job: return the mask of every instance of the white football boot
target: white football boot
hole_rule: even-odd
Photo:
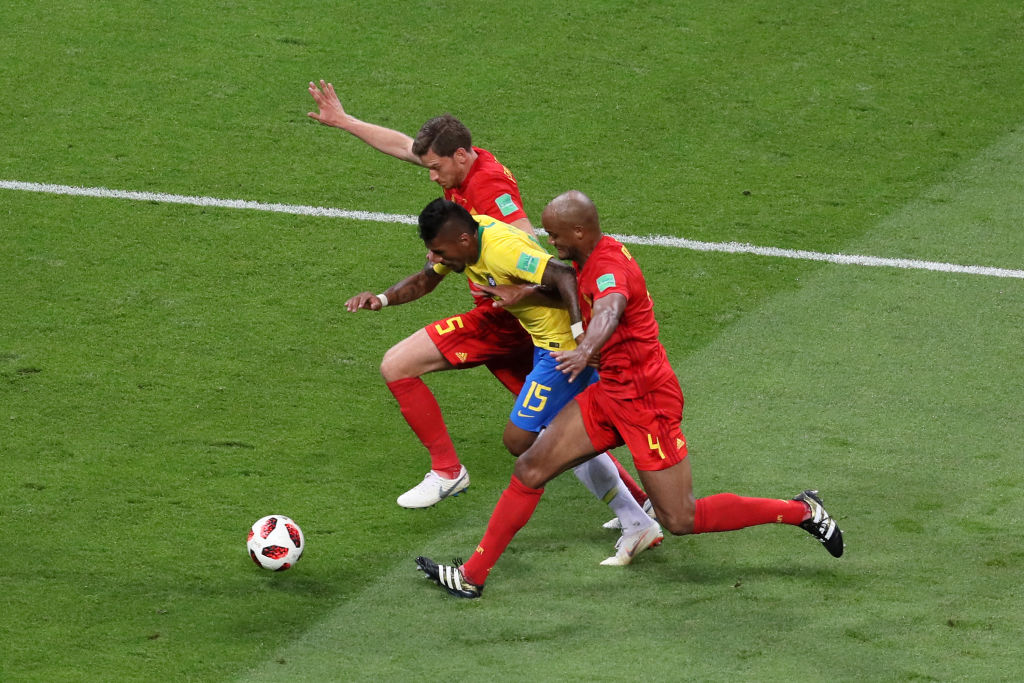
[[[661,527],[656,521],[652,521],[650,526],[634,533],[622,534],[616,543],[616,553],[599,564],[606,566],[622,566],[630,564],[634,557],[645,550],[658,545],[663,541],[664,537]]]
[[[445,479],[432,470],[427,473],[422,482],[397,498],[397,504],[402,507],[411,509],[431,507],[446,498],[456,496],[467,488],[471,482],[466,468],[462,466],[459,475],[454,479]]]

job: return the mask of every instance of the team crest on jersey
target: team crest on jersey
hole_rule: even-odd
[[[488,275],[487,278],[489,285],[493,287],[497,285],[497,283],[493,277],[493,276]]]
[[[465,363],[468,357],[468,354],[464,352],[456,352],[455,354],[459,360],[459,361]]]

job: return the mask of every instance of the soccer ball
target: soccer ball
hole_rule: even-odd
[[[297,524],[287,516],[279,515],[270,515],[262,518],[254,523],[248,533],[247,546],[251,558],[260,567],[274,571],[288,570],[301,558],[305,546],[303,533]]]

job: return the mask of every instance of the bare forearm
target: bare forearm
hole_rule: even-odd
[[[433,290],[443,277],[433,272],[429,267],[406,278],[379,294],[368,291],[364,291],[349,298],[345,303],[345,308],[350,312],[356,312],[360,310],[379,311],[387,306],[405,303],[418,299]]]
[[[610,339],[618,325],[625,308],[625,298],[618,294],[613,293],[595,302],[590,322],[577,347],[566,352],[557,352],[553,354],[559,362],[557,369],[568,375],[571,383],[588,366],[598,367],[602,347]],[[579,340],[579,333],[575,335]]]
[[[577,347],[580,352],[586,356],[588,360],[596,356],[604,345],[611,337],[618,325],[619,318],[615,311],[609,308],[598,310],[596,308],[583,338]]]
[[[311,81],[307,89],[319,111],[307,113],[309,117],[322,124],[349,132],[377,150],[408,162],[420,165],[420,161],[412,152],[412,139],[403,133],[381,126],[365,122],[347,114],[332,84],[321,79],[318,85]]]
[[[542,292],[546,293],[557,292],[563,304],[568,311],[571,323],[581,323],[582,319],[577,296],[577,287],[575,271],[569,266],[556,259],[551,259],[545,269],[538,294]]]
[[[419,158],[412,153],[412,138],[401,132],[357,119],[346,114],[336,127],[348,132],[377,150],[397,158],[421,166]]]
[[[406,278],[393,285],[382,293],[387,297],[389,305],[397,305],[417,300],[434,290],[443,277],[426,268]]]

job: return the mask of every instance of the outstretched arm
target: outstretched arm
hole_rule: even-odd
[[[375,149],[405,161],[418,165],[422,165],[419,158],[411,152],[413,139],[401,132],[359,120],[346,113],[335,91],[333,84],[320,80],[319,87],[313,82],[309,83],[309,91],[319,109],[317,113],[309,112],[309,117],[325,125],[347,131]]]
[[[428,263],[423,270],[404,279],[390,287],[379,295],[369,292],[362,292],[348,299],[344,305],[349,312],[355,312],[361,309],[377,311],[387,305],[396,305],[411,302],[431,292],[444,277],[433,270],[432,264]]]

